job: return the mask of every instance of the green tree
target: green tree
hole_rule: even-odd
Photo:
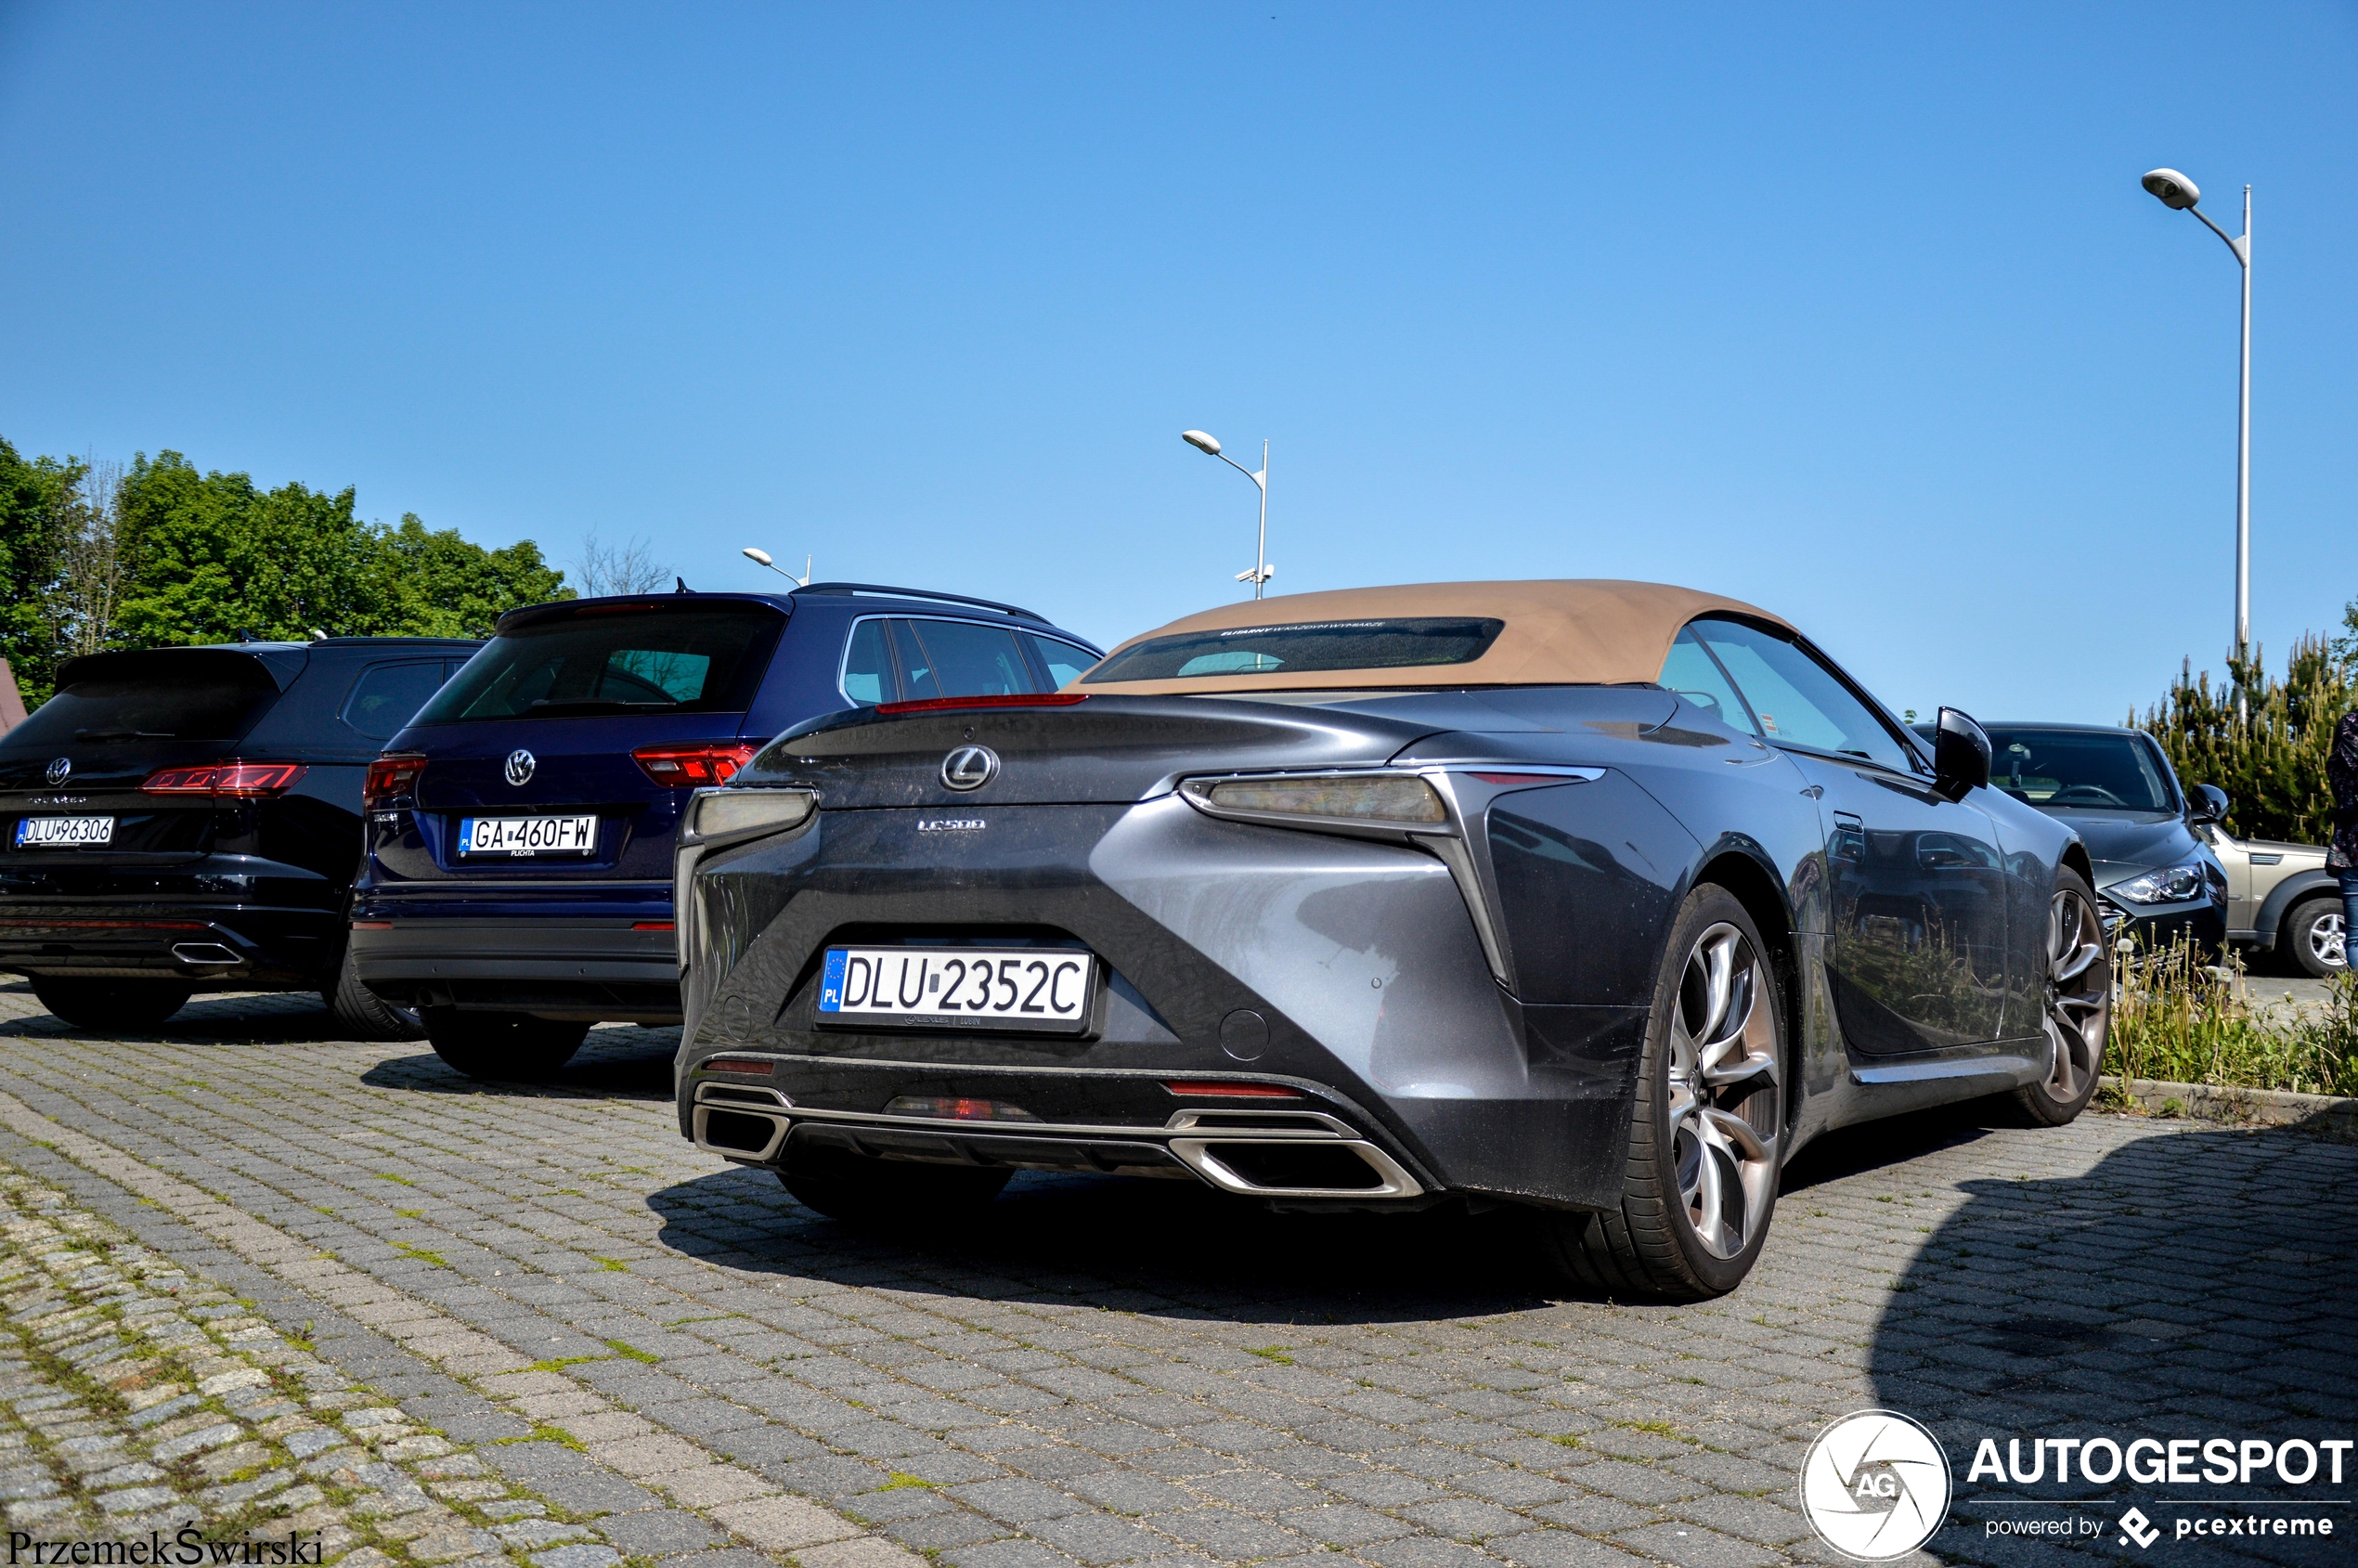
[[[261,639],[304,640],[315,628],[334,635],[486,636],[499,615],[517,606],[572,595],[530,540],[489,551],[449,530],[431,531],[412,513],[394,528],[359,520],[352,488],[331,495],[293,482],[264,492],[244,473],[200,473],[178,453],[136,459],[123,481],[122,535],[128,580],[116,621],[123,643],[136,646],[230,641],[241,632]]]
[[[82,464],[45,457],[27,461],[6,439],[0,437],[0,657],[7,657],[28,708],[46,700],[52,690],[59,640],[58,595],[62,538],[61,516],[82,474]]]
[[[266,493],[242,473],[201,473],[180,454],[166,450],[151,461],[140,454],[124,477],[121,529],[127,580],[115,625],[127,646],[150,646],[232,641],[241,633],[259,639],[306,640],[311,629],[333,621],[331,631],[376,629],[386,618],[369,531],[356,516],[353,489],[330,496],[292,482]]]
[[[498,616],[512,607],[574,597],[573,590],[564,586],[564,573],[545,564],[538,546],[529,539],[493,551],[463,539],[455,529],[430,531],[414,513],[407,513],[396,529],[376,529],[378,569],[383,579],[378,599],[389,608],[383,628],[412,635],[487,637]]]
[[[2337,723],[2357,698],[2351,665],[2325,637],[2312,632],[2296,641],[2282,680],[2272,680],[2257,649],[2249,658],[2229,660],[2229,679],[2213,688],[2208,670],[2197,676],[2183,668],[2166,697],[2140,720],[2132,711],[2128,722],[2156,735],[2185,784],[2217,784],[2232,799],[2228,828],[2238,836],[2322,844],[2332,833],[2333,800],[2326,766]],[[2346,615],[2353,633],[2358,633],[2358,601]],[[2238,686],[2246,702],[2244,715],[2237,715]]]

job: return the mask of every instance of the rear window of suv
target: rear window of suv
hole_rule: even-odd
[[[414,725],[446,724],[506,719],[671,712],[739,712],[747,707],[784,624],[784,616],[767,606],[739,602],[695,608],[595,606],[501,631],[414,717]]]
[[[207,651],[160,651],[99,656],[86,677],[70,680],[26,721],[6,732],[6,744],[37,747],[143,739],[228,742],[241,738],[278,699],[279,689],[258,662],[240,654],[211,658]]]

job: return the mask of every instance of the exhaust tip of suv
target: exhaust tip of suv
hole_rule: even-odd
[[[242,965],[246,961],[239,952],[220,942],[188,941],[174,944],[170,952],[176,962],[193,967],[219,967]]]

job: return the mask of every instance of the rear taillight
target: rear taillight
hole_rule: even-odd
[[[159,770],[143,781],[142,792],[162,795],[195,795],[252,798],[279,795],[297,782],[307,771],[304,764],[279,762],[250,762],[234,760]]]
[[[381,757],[369,765],[364,783],[364,808],[388,804],[399,797],[414,794],[416,784],[428,761],[424,757],[411,754],[392,754]]]
[[[1086,700],[1090,693],[1056,692],[1052,693],[978,695],[908,700],[876,705],[874,711],[883,716],[965,708],[1068,707]]]
[[[650,778],[659,784],[681,788],[713,786],[728,783],[761,748],[761,743],[727,742],[717,743],[646,745],[636,749],[630,754]]]

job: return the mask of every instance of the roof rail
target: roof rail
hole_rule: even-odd
[[[957,603],[991,609],[1046,626],[1055,625],[1039,613],[1010,604],[958,594],[865,583],[841,582],[824,582],[797,588],[792,591],[796,594],[849,595],[865,593]]]

